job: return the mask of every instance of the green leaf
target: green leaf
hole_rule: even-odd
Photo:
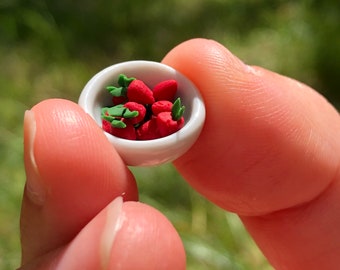
[[[116,119],[115,117],[106,115],[102,115],[101,118],[107,121],[111,122]]]
[[[171,116],[172,114],[172,119],[176,121],[178,121],[183,115],[185,110],[185,106],[182,106],[180,98],[177,98],[174,103],[172,107]]]
[[[126,124],[122,121],[117,119],[113,119],[115,120],[111,121],[111,125],[116,128],[125,128],[126,126]]]
[[[139,114],[139,112],[137,111],[130,111],[127,107],[126,109],[123,113],[123,117],[126,118],[133,118],[138,116]]]
[[[109,92],[112,95],[116,97],[125,96],[126,96],[127,92],[127,88],[132,81],[136,79],[132,77],[129,78],[123,74],[120,74],[118,78],[118,83],[119,87],[113,86],[107,86],[106,88]]]
[[[108,108],[107,107],[105,113],[111,116],[118,117],[123,117],[124,111],[127,109],[122,105],[124,104],[120,104],[115,106]]]
[[[127,92],[126,88],[122,87],[108,86],[106,88],[109,92],[112,95],[116,97],[125,96],[126,96],[126,90]]]
[[[118,78],[118,85],[124,88],[127,88],[132,81],[136,79],[132,77],[130,77],[130,78],[124,75],[125,74],[120,74]]]
[[[135,117],[139,115],[139,112],[134,110],[135,111],[131,111],[122,104],[117,105],[112,107],[106,107],[102,108],[102,112],[101,113],[103,117],[111,116],[112,117],[118,117],[131,118]]]

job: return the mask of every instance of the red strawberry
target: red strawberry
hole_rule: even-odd
[[[152,104],[151,109],[154,115],[156,116],[161,112],[167,112],[165,111],[171,112],[172,110],[173,103],[169,101],[165,100],[160,100],[162,101],[156,101],[156,102]]]
[[[134,127],[132,124],[126,123],[126,127],[124,128],[118,128],[112,127],[111,132],[111,134],[117,137],[130,140],[136,140],[136,132]]]
[[[106,132],[111,133],[112,129],[111,123],[108,121],[103,119],[102,122],[102,129]]]
[[[162,137],[164,137],[174,133],[181,129],[184,125],[184,118],[182,117],[178,119],[180,120],[173,120],[171,112],[162,112],[157,115],[157,124],[159,132]]]
[[[131,118],[125,120],[127,120],[132,124],[136,124],[144,120],[144,118],[146,114],[146,108],[141,104],[134,102],[131,101],[124,104],[124,107],[128,108],[131,111],[136,111],[138,112],[138,116]]]
[[[173,101],[177,90],[178,85],[176,80],[166,80],[157,84],[153,89],[153,95],[156,101],[163,100]]]
[[[137,129],[137,139],[140,140],[150,140],[160,138],[160,135],[158,130],[156,118],[152,118],[146,122]]]
[[[113,96],[112,99],[113,104],[116,105],[123,104],[128,101],[126,96]]]
[[[137,79],[132,81],[129,85],[127,89],[127,96],[129,101],[132,101],[143,104],[151,104],[155,102],[152,91],[150,89],[143,81]]]

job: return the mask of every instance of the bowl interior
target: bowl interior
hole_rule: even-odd
[[[89,110],[93,112],[93,116],[100,127],[101,125],[101,107],[112,106],[112,95],[105,90],[106,86],[111,85],[117,86],[118,75],[123,74],[129,77],[134,77],[144,81],[151,89],[158,83],[164,80],[175,79],[178,83],[178,90],[176,96],[181,98],[182,103],[185,107],[184,117],[185,121],[185,125],[189,123],[193,111],[198,104],[196,104],[197,100],[197,91],[195,86],[182,75],[171,68],[158,63],[154,63],[146,64],[145,61],[134,61],[134,65],[118,64],[105,69],[94,77],[87,87],[91,88],[91,93],[93,102]]]

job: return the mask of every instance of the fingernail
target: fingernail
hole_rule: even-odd
[[[36,123],[33,111],[27,110],[24,116],[24,156],[26,176],[26,193],[29,198],[36,204],[41,205],[43,204],[45,200],[46,192],[41,182],[41,177],[40,177],[34,154],[34,144],[36,133]]]
[[[101,248],[100,246],[101,263],[102,269],[108,269],[110,260],[111,251],[117,232],[121,229],[124,219],[121,214],[122,212],[123,201],[122,197],[118,197],[107,206],[107,211],[106,222],[101,238]]]

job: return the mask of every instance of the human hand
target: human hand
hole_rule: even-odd
[[[303,84],[260,68],[247,66],[216,42],[198,39],[186,42],[173,49],[162,61],[181,72],[194,82],[201,92],[206,104],[207,114],[205,126],[197,142],[189,152],[175,162],[177,169],[194,188],[208,199],[225,209],[239,214],[243,222],[275,269],[336,269],[340,263],[340,233],[339,188],[340,141],[337,136],[340,131],[339,115],[319,94]],[[185,256],[183,247],[176,231],[162,214],[147,205],[131,201],[139,199],[134,178],[94,121],[75,104],[64,100],[47,100],[35,106],[25,117],[25,161],[27,177],[21,216],[23,263],[22,269],[140,269],[185,269]]]

